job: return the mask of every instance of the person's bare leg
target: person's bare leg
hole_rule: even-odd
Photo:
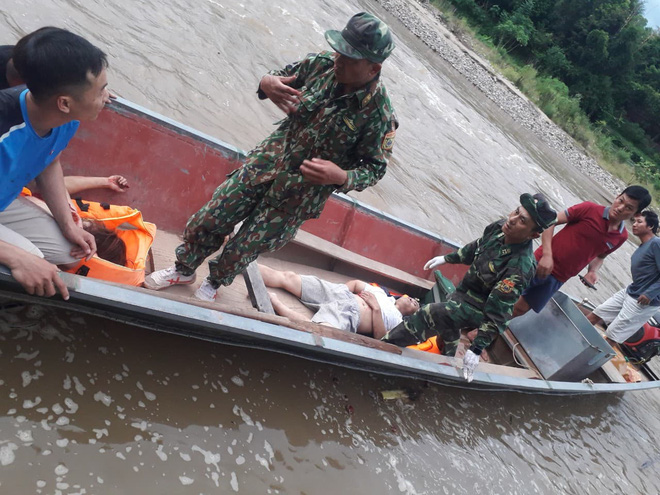
[[[258,265],[258,266],[265,285],[272,288],[281,288],[299,298],[301,297],[302,289],[302,282],[299,275],[292,271],[281,271],[273,269],[264,265]]]
[[[586,315],[587,318],[589,322],[593,325],[602,324],[603,320],[594,313],[590,311],[590,313]]]
[[[518,300],[514,305],[512,317],[513,318],[526,314],[531,308],[525,299],[521,296]]]
[[[282,302],[275,293],[269,292],[270,299],[274,310],[278,315],[286,317],[293,321],[302,321],[309,322],[312,320],[306,316],[291,309]]]

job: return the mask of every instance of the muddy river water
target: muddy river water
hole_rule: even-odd
[[[177,494],[222,493],[412,493],[660,493],[659,392],[602,397],[566,398],[475,392],[413,383],[252,350],[227,347],[146,331],[64,311],[20,306],[0,310],[0,493]],[[64,26],[87,37],[110,55],[110,85],[118,95],[247,150],[269,133],[280,116],[274,105],[256,99],[255,89],[262,74],[324,47],[323,30],[341,27],[352,13],[367,9],[387,20],[396,33],[398,47],[382,71],[401,124],[387,176],[375,187],[355,196],[388,212],[462,243],[477,237],[485,225],[513,208],[521,192],[544,190],[558,209],[586,199],[602,203],[611,199],[597,184],[577,173],[535,137],[516,124],[374,2],[290,0],[240,2],[236,0],[85,0],[3,0],[0,10],[0,44],[6,44],[43,25]],[[629,258],[635,246],[627,244],[605,262],[598,293],[569,282],[568,291],[598,303],[629,281]],[[410,387],[415,401],[383,401],[380,391]]]

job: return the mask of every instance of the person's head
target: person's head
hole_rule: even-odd
[[[502,228],[507,243],[514,244],[523,242],[540,237],[541,232],[555,223],[557,218],[556,210],[552,209],[544,195],[540,194],[533,195],[527,193],[520,195],[520,206],[510,213]]]
[[[16,69],[12,58],[10,58],[7,63],[6,68],[6,72],[5,76],[10,87],[12,87],[24,84],[26,84]]]
[[[94,120],[109,100],[106,70],[108,64],[106,54],[83,38],[66,30],[53,27],[44,27],[24,37],[15,45],[12,58],[14,67],[27,86],[35,102],[39,105],[53,104],[68,120]]]
[[[342,31],[332,30],[326,31],[325,38],[336,53],[335,60],[335,76],[338,82],[352,88],[358,88],[363,86],[378,77],[383,63],[395,47],[391,31],[385,23],[373,15],[363,12],[352,17]]]
[[[628,220],[645,209],[651,202],[652,198],[648,190],[642,186],[634,185],[626,188],[615,198],[610,207],[609,216],[611,220],[622,221]]]
[[[0,58],[7,61],[5,67],[0,67],[0,71],[4,72],[4,74],[0,76],[0,81],[3,77],[7,80],[8,87],[12,87],[20,85],[24,83],[14,66],[12,56],[14,45],[4,45],[0,47]]]
[[[88,219],[83,219],[83,229],[92,234],[95,238],[97,249],[97,256],[105,260],[121,266],[126,266],[126,246],[123,240],[117,234],[106,229],[102,223]]]
[[[395,306],[403,316],[408,316],[414,314],[420,307],[419,301],[404,294],[395,301]]]
[[[657,234],[658,228],[660,222],[658,216],[654,211],[647,210],[634,216],[632,229],[634,236],[643,237]]]

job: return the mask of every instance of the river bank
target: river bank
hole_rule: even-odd
[[[611,195],[617,195],[625,186],[623,181],[602,168],[595,159],[568,134],[550,119],[509,81],[496,71],[491,65],[472,50],[450,31],[441,14],[428,0],[377,0],[386,10],[396,17],[416,36],[475,86],[480,91],[520,125],[532,132],[573,167],[603,187]]]

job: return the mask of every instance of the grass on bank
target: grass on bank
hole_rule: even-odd
[[[507,53],[505,49],[494,44],[490,38],[481,35],[467,21],[456,14],[456,10],[449,0],[431,0],[431,4],[438,9],[449,30],[462,40],[470,40],[471,48],[482,57],[487,60],[505,77],[514,84],[554,122],[584,147],[597,161],[603,168],[627,184],[636,183],[642,185],[651,191],[654,197],[660,195],[660,175],[655,167],[650,148],[642,149],[630,140],[637,137],[637,125],[623,121],[616,127],[602,121],[592,123],[579,105],[580,100],[579,95],[570,95],[568,87],[561,80],[541,74],[531,65],[523,64]]]

